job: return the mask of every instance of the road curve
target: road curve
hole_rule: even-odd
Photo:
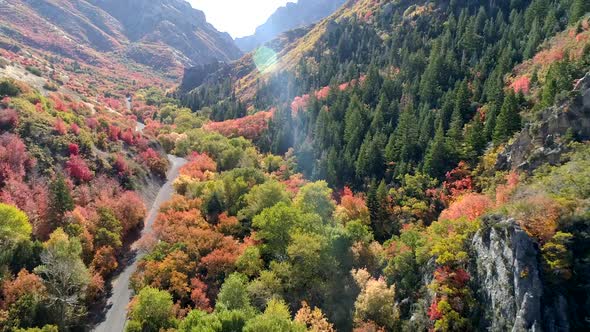
[[[124,331],[127,313],[127,307],[133,294],[130,288],[130,281],[131,277],[137,268],[138,262],[144,254],[137,254],[131,260],[129,265],[112,281],[112,294],[107,303],[107,308],[109,308],[104,321],[94,328],[94,332],[119,332]],[[144,222],[144,228],[141,235],[143,235],[151,232],[153,224],[158,214],[161,205],[170,199],[174,193],[173,182],[178,176],[180,168],[187,162],[184,158],[168,155],[168,158],[171,164],[171,168],[167,175],[167,181],[160,189]],[[134,243],[131,248],[135,247]]]

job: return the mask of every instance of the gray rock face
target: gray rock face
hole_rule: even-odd
[[[590,73],[577,82],[569,100],[563,104],[543,110],[539,115],[538,121],[527,124],[512,143],[507,146],[504,152],[499,155],[496,168],[501,170],[516,169],[531,171],[546,163],[554,165],[560,162],[561,156],[567,151],[567,142],[564,137],[571,134],[575,140],[582,141],[590,139]]]
[[[473,269],[472,273],[476,287],[476,293],[483,313],[480,324],[480,330],[495,331],[542,331],[543,311],[542,306],[543,286],[540,276],[540,269],[537,258],[538,250],[535,243],[516,223],[513,219],[504,219],[498,216],[485,217],[482,229],[475,235],[472,241],[473,259]]]

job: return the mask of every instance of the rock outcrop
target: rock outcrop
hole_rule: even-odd
[[[583,141],[590,139],[590,72],[576,83],[575,87],[567,101],[560,105],[545,109],[538,116],[538,121],[527,124],[514,140],[504,150],[499,156],[495,167],[500,170],[518,169],[525,171],[531,171],[544,164],[554,165],[559,163],[562,155],[568,151],[567,146],[570,140]]]
[[[551,332],[570,331],[570,324],[568,316],[571,306],[566,297],[547,283],[540,263],[542,259],[538,243],[525,232],[514,219],[496,215],[483,217],[481,228],[471,240],[472,260],[471,274],[473,278],[472,286],[478,303],[479,331],[510,331],[514,332],[529,331],[537,332],[542,331]]]
[[[513,219],[505,219],[499,216],[484,217],[481,230],[472,239],[474,284],[476,285],[476,294],[482,312],[480,324],[480,330],[497,331],[542,331],[542,306],[543,288],[538,261],[538,249],[536,243],[517,224]]]

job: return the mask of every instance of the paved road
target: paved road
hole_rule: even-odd
[[[127,307],[130,300],[133,294],[130,288],[130,278],[136,270],[138,262],[143,254],[137,254],[132,260],[130,264],[112,281],[112,295],[107,304],[108,311],[106,315],[106,319],[93,330],[96,332],[119,332],[123,331],[126,323]],[[146,218],[142,235],[151,232],[152,226],[158,214],[160,206],[171,198],[174,193],[173,182],[178,176],[179,169],[186,163],[185,159],[170,155],[167,156],[172,166],[167,175],[167,181],[160,190]]]

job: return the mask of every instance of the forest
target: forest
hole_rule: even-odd
[[[590,4],[583,0],[440,1],[360,0],[348,7],[295,63],[258,78],[254,96],[240,95],[240,77],[204,80],[193,91],[169,91],[145,83],[128,93],[132,104],[125,108],[126,93],[103,94],[100,105],[92,105],[59,92],[41,93],[39,88],[13,79],[0,79],[0,331],[84,331],[110,291],[109,281],[126,265],[130,250],[143,253],[131,281],[134,296],[129,305],[126,331],[316,331],[426,331],[527,330],[587,330],[590,311],[590,155],[588,117],[590,87]],[[518,233],[534,251],[526,268],[514,270],[514,284],[539,282],[539,313],[547,314],[533,322],[491,309],[500,303],[482,271],[485,259],[479,252],[479,242],[500,241],[505,247],[490,255],[502,256],[516,245]],[[161,206],[151,234],[144,235],[133,249],[146,216],[146,187],[162,183],[169,166],[166,153],[187,159],[174,183],[174,197]],[[503,242],[488,235],[504,232],[514,235]],[[136,129],[136,120],[146,125],[141,131]]]

